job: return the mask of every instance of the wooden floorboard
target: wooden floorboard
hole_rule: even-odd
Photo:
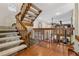
[[[61,45],[55,43],[51,44],[50,44],[47,42],[41,42],[38,44],[36,44],[27,49],[25,49],[22,51],[21,51],[15,55],[18,56],[67,56],[68,54],[68,47],[64,45],[63,47],[63,44],[59,44]]]

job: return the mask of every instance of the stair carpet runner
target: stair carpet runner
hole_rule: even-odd
[[[6,27],[4,28],[0,27],[1,28],[0,31],[0,56],[8,56],[16,54],[18,51],[22,50],[28,46],[22,43],[25,41],[19,39],[22,37],[17,35],[18,34],[17,29]]]

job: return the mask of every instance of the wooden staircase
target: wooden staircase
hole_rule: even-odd
[[[31,29],[32,30],[33,23],[35,20],[39,15],[41,13],[41,10],[33,4],[31,3],[23,3],[23,5],[22,4],[21,11],[16,15],[16,26],[17,26],[17,29],[19,32],[22,38],[22,40],[24,40],[24,42],[27,46],[29,46],[29,41],[30,39],[29,38],[30,37],[31,31],[29,31]],[[31,28],[29,29],[29,28]],[[28,29],[29,29],[29,30]]]
[[[15,26],[16,24],[15,28],[3,26],[0,26],[0,56],[7,56],[12,55],[16,55],[16,53],[24,49],[25,48],[29,47],[29,43],[30,37],[29,39],[32,29],[31,27],[33,26],[33,23],[37,17],[38,17],[41,12],[41,10],[33,4],[29,3],[23,3],[20,11],[16,16],[16,22]]]

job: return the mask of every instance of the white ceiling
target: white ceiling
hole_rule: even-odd
[[[35,5],[39,7],[42,11],[42,12],[39,16],[35,22],[39,21],[38,20],[42,22],[47,22],[51,23],[52,16],[54,18],[56,19],[53,21],[58,22],[56,21],[62,19],[64,21],[69,21],[71,15],[71,11],[74,7],[74,4],[70,3],[35,3]],[[21,4],[17,3],[19,4],[14,4],[16,7],[16,12],[12,11],[11,12],[8,8],[8,6],[12,4],[9,3],[0,3],[0,25],[4,25],[1,23],[5,23],[6,24],[11,23],[11,19],[12,21],[14,19],[17,12],[18,11],[19,11]],[[58,12],[61,14],[58,16],[56,16],[57,11]],[[8,21],[9,19],[10,21],[10,22]],[[62,15],[63,15],[63,16],[62,17]]]
[[[74,7],[74,4],[72,3],[45,3],[47,4],[43,3],[44,4],[40,3],[38,4],[34,4],[37,5],[42,11],[42,12],[38,18],[38,20],[42,22],[46,22],[47,24],[47,22],[51,23],[51,22],[52,17],[54,20],[52,21],[57,22],[60,20],[62,20],[64,23],[66,20],[66,23],[70,23],[70,18],[72,17],[70,17],[72,12],[71,12]],[[60,13],[61,14],[57,16],[56,13]]]

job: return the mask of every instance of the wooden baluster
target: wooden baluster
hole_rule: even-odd
[[[44,40],[44,29],[43,31],[43,42]]]

